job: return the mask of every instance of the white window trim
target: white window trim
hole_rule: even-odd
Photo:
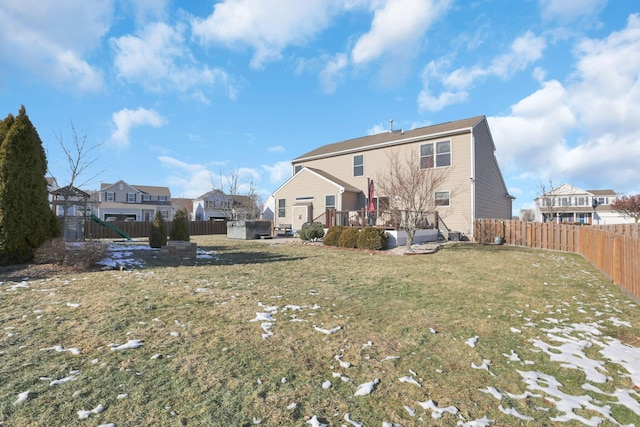
[[[420,169],[433,169],[451,167],[453,163],[453,144],[451,139],[447,139],[443,140],[430,142],[426,142],[419,144],[418,149],[418,160],[420,165]],[[449,164],[444,166],[437,166],[437,143],[449,142]],[[433,162],[434,166],[430,168],[422,168],[421,166],[422,162],[421,147],[425,145],[432,145],[433,149],[432,151],[433,155]]]
[[[435,191],[434,194],[434,200],[435,208],[447,208],[451,206],[451,191],[449,190],[441,190],[439,191]],[[436,197],[438,193],[445,193],[447,194],[447,198],[448,204],[446,205],[439,205],[437,204],[437,200],[446,200],[444,199],[437,199]]]
[[[352,171],[353,177],[362,177],[365,175],[364,164],[364,154],[354,154],[352,158]],[[355,174],[355,170],[357,166],[355,162],[356,159],[359,155],[362,159],[362,164],[358,166],[362,168],[362,174],[358,175]]]

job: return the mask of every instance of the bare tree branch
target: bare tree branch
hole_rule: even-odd
[[[400,220],[400,225],[407,234],[407,249],[411,248],[417,230],[425,225],[428,221],[427,215],[434,213],[437,209],[436,192],[441,191],[451,168],[436,168],[430,167],[422,168],[416,151],[412,152],[404,157],[398,152],[391,152],[388,156],[387,168],[383,173],[376,177],[378,191],[389,197],[390,209],[395,212]]]

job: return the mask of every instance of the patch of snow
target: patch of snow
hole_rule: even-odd
[[[377,378],[376,377],[373,381],[364,383],[359,385],[356,390],[356,391],[353,396],[364,396],[369,394],[374,391],[375,386],[381,381]]]
[[[455,406],[451,406],[440,408],[436,405],[438,404],[432,400],[429,400],[425,402],[418,402],[418,404],[426,410],[432,411],[431,418],[437,419],[441,418],[444,413],[449,413],[453,415],[457,414],[458,410]]]
[[[129,349],[136,349],[144,345],[144,343],[140,340],[134,339],[136,340],[130,340],[126,343],[121,345],[115,344],[109,344],[109,347],[110,345],[112,351],[117,351]]]
[[[326,329],[315,326],[314,325],[314,329],[319,332],[329,335],[338,332],[340,329],[341,331],[341,326],[338,326],[334,328],[330,329]]]
[[[80,419],[84,419],[89,417],[92,414],[98,414],[104,411],[104,406],[100,404],[98,406],[91,410],[81,410],[77,412]]]
[[[18,399],[12,403],[15,405],[20,403],[26,401],[30,392],[29,390],[26,391],[18,394]]]
[[[474,348],[476,347],[477,342],[479,338],[478,336],[474,336],[474,337],[467,339],[465,342],[469,347]]]
[[[422,387],[422,385],[412,377],[409,376],[405,376],[400,378],[399,379],[400,382],[413,384],[419,386],[417,387]]]

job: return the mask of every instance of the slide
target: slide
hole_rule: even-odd
[[[97,223],[110,229],[117,233],[119,235],[128,240],[131,240],[131,237],[125,232],[121,230],[115,226],[107,222],[101,221],[98,217],[93,214],[92,214],[88,216],[90,217],[90,219]]]

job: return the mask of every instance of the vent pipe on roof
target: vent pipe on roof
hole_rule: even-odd
[[[389,133],[392,133],[393,131],[393,119],[390,119],[389,122]]]

